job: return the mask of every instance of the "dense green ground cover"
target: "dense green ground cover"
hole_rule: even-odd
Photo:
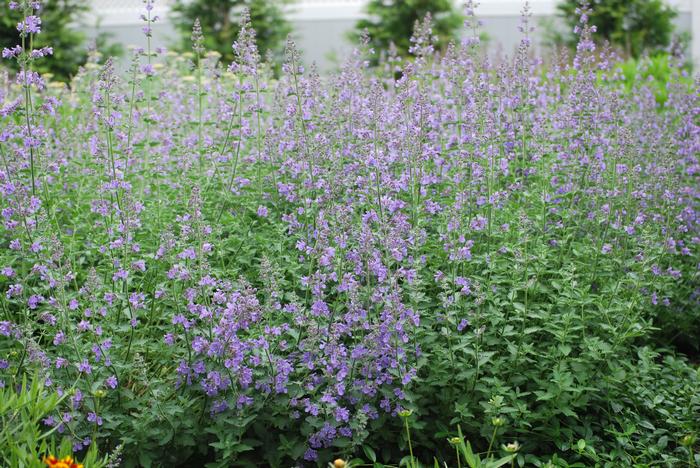
[[[131,71],[118,77],[111,63],[90,62],[68,87],[46,83],[33,72],[29,37],[39,33],[32,3],[21,3],[27,18],[20,26],[24,45],[3,54],[18,60],[26,72],[3,80],[0,90],[0,189],[2,193],[0,363],[3,464],[33,464],[47,451],[69,452],[97,467],[95,450],[127,466],[323,465],[339,456],[384,464],[477,465],[475,458],[523,466],[691,466],[700,463],[700,375],[697,365],[700,315],[699,212],[700,139],[698,85],[672,60],[666,60],[664,81],[641,79],[650,66],[621,66],[612,52],[595,46],[584,17],[576,56],[551,59],[548,67],[530,56],[526,15],[522,45],[514,56],[493,63],[479,46],[475,18],[468,18],[469,38],[440,55],[432,51],[429,23],[418,25],[410,61],[391,58],[378,69],[367,69],[372,52],[365,46],[349,57],[339,73],[323,79],[302,67],[291,42],[279,78],[259,61],[252,31],[244,20],[231,65],[204,51],[197,32],[191,56],[137,50]]]

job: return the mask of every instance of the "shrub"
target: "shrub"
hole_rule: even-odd
[[[85,46],[85,34],[74,26],[89,7],[84,0],[46,0],[42,5],[40,12],[43,23],[51,27],[41,27],[41,32],[33,36],[33,46],[39,49],[46,46],[52,47],[53,55],[47,56],[46,60],[36,63],[36,70],[42,73],[50,73],[55,80],[67,81],[78,71],[78,67],[87,61],[88,52]],[[23,17],[24,12],[17,10],[10,10],[0,17],[0,49],[15,47],[18,43],[18,36],[17,25]],[[117,45],[109,44],[107,34],[99,34],[96,39],[96,47],[104,56],[120,56],[123,50]],[[16,72],[19,68],[15,62],[7,62]]]
[[[432,44],[439,49],[444,49],[449,41],[454,39],[461,23],[461,16],[455,11],[452,0],[417,0],[401,1],[371,0],[366,7],[367,18],[360,19],[356,25],[356,32],[353,37],[358,41],[365,29],[369,36],[369,46],[373,48],[378,52],[389,50],[392,43],[395,47],[397,53],[401,56],[407,56],[412,46],[411,39],[415,26],[429,14],[431,18],[432,33],[438,39]]]
[[[645,52],[660,52],[670,45],[674,28],[673,20],[677,14],[664,0],[596,0],[587,3],[592,7],[589,13],[589,23],[597,28],[597,36],[624,50],[628,56],[639,57]],[[561,16],[571,31],[577,26],[579,16],[576,12],[581,4],[581,0],[564,0],[558,6]],[[569,35],[565,38],[570,45],[574,45],[578,42],[576,35]]]
[[[291,3],[292,0],[198,0],[191,1],[176,0],[173,6],[173,10],[176,14],[174,21],[182,37],[179,49],[185,51],[191,50],[192,44],[190,39],[195,20],[198,19],[204,31],[204,45],[207,50],[220,52],[223,63],[229,63],[233,58],[231,45],[238,35],[239,31],[239,22],[237,18],[241,11],[246,7],[249,11],[251,23],[256,32],[257,45],[263,56],[270,52],[275,60],[281,61],[285,39],[292,29],[285,18],[282,8],[284,4]]]

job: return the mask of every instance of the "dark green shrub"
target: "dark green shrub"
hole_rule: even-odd
[[[195,21],[198,17],[204,34],[204,47],[208,50],[218,51],[222,56],[222,62],[227,63],[233,61],[232,43],[236,40],[239,30],[239,16],[243,8],[249,8],[251,23],[256,32],[256,40],[259,51],[263,57],[270,51],[276,59],[281,59],[283,52],[284,42],[291,29],[289,23],[285,20],[282,8],[290,0],[200,0],[190,1],[176,0],[173,9],[176,14],[174,20],[182,38],[179,46],[180,50],[188,51],[192,49],[191,34]]]
[[[371,0],[367,7],[368,18],[359,20],[356,25],[355,39],[359,38],[362,31],[367,30],[370,40],[369,45],[377,51],[387,50],[392,42],[396,47],[398,54],[402,56],[408,55],[411,44],[411,38],[414,31],[414,25],[428,14],[432,16],[432,33],[436,37],[435,46],[442,49],[455,35],[461,24],[461,17],[455,10],[453,4],[450,0],[411,0],[401,1]]]
[[[55,80],[66,81],[77,72],[79,66],[85,63],[87,59],[87,50],[85,46],[86,34],[73,26],[89,8],[86,0],[45,0],[39,13],[42,19],[42,31],[34,37],[34,48],[49,46],[53,48],[53,54],[36,63],[35,69],[41,73],[52,73]],[[17,24],[23,16],[22,11],[6,9],[0,19],[0,49],[14,47],[18,42]],[[102,35],[97,38],[97,45],[100,50],[111,55],[116,55],[121,51],[117,48],[106,48],[106,35]],[[5,64],[16,70],[18,62],[5,60]]]
[[[670,45],[674,27],[672,22],[677,13],[663,0],[593,0],[590,4],[589,24],[594,25],[597,29],[596,38],[608,40],[612,44],[621,48],[630,56],[639,57],[644,51],[658,51]],[[561,16],[571,31],[564,39],[569,45],[575,46],[579,38],[572,32],[579,22],[580,16],[577,12],[581,4],[581,0],[564,0],[558,7]]]

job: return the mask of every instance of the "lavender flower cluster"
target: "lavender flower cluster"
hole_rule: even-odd
[[[637,275],[638,281],[621,287],[636,288],[650,311],[685,300],[699,307],[700,193],[700,137],[698,87],[679,67],[662,106],[644,82],[626,95],[612,50],[597,47],[582,10],[579,45],[574,57],[555,56],[546,67],[530,50],[528,11],[524,15],[521,45],[513,57],[488,58],[480,45],[473,3],[467,4],[467,38],[440,53],[433,50],[429,19],[417,26],[411,61],[388,54],[379,69],[368,68],[373,51],[361,46],[332,77],[305,70],[291,41],[280,76],[260,59],[248,16],[244,12],[233,64],[224,64],[203,49],[199,24],[194,30],[192,55],[140,49],[126,77],[118,77],[111,59],[100,65],[94,56],[68,87],[45,82],[32,68],[32,62],[52,53],[51,47],[31,50],[31,36],[41,33],[40,2],[10,2],[26,16],[16,27],[22,44],[2,50],[4,59],[20,61],[21,71],[12,79],[5,73],[0,91],[0,190],[2,194],[2,316],[0,320],[0,385],[16,385],[23,374],[38,374],[47,386],[71,395],[63,412],[44,422],[73,438],[76,451],[98,438],[120,437],[106,429],[128,400],[167,401],[176,395],[198,401],[210,418],[242,418],[272,412],[293,420],[306,439],[302,458],[315,461],[319,452],[344,440],[359,447],[372,421],[411,406],[411,388],[426,362],[423,341],[445,324],[456,333],[470,333],[474,314],[492,288],[487,275],[494,258],[512,256],[522,244],[539,244],[564,261],[578,248],[589,248],[593,290],[605,279],[595,273],[606,264]],[[144,34],[152,35],[149,0]]]

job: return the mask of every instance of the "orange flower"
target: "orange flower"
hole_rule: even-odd
[[[43,461],[48,467],[53,468],[84,468],[83,464],[76,463],[73,458],[69,456],[59,459],[53,455],[49,455],[48,457],[43,457]]]

